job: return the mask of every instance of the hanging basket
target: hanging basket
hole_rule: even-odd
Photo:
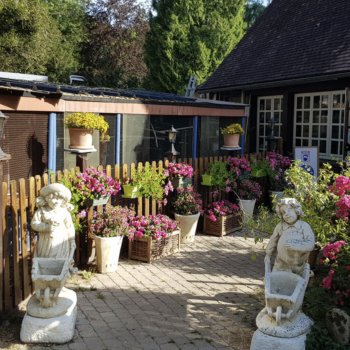
[[[109,195],[105,195],[97,199],[96,198],[92,199],[88,199],[83,202],[83,206],[88,207],[97,206],[107,204],[107,203],[109,199]]]
[[[189,184],[191,187],[192,183],[192,180],[193,179],[181,176],[179,177],[174,177],[171,181],[174,188],[187,188]]]
[[[203,182],[201,184],[204,186],[212,186],[211,180],[212,182],[212,177],[211,175],[207,175],[203,174],[202,177]]]
[[[125,184],[127,185],[122,185],[124,193],[124,195],[122,195],[122,198],[136,198],[137,188],[138,187],[133,185],[129,185]]]

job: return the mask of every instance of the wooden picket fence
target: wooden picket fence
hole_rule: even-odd
[[[37,233],[30,228],[30,223],[35,211],[35,203],[42,187],[46,186],[50,183],[54,183],[63,178],[69,179],[69,171],[74,179],[77,169],[59,171],[55,174],[31,177],[27,180],[23,179],[10,181],[10,189],[4,181],[2,185],[3,195],[2,201],[3,205],[3,224],[2,251],[0,248],[0,269],[3,273],[0,277],[0,322],[2,315],[9,312],[33,293],[33,285],[31,279],[31,262],[34,251],[35,243],[38,238]],[[171,211],[171,193],[166,206],[146,198],[122,199],[119,193],[108,201],[118,206],[120,204],[135,208],[137,215],[154,215],[162,212],[169,215]],[[205,158],[187,159],[178,159],[178,162],[184,162],[193,166],[195,173],[193,180],[194,187],[202,196],[204,206],[212,202],[210,194],[212,187],[200,186],[201,175],[205,173],[210,163],[218,161],[226,161],[226,157]],[[77,266],[83,266],[91,261],[93,246],[92,230],[88,228],[85,232],[76,235],[76,243],[75,262]],[[137,164],[123,164],[122,166],[114,165],[114,179],[121,184],[127,184],[131,179],[131,173]],[[161,171],[168,166],[168,161],[152,162],[151,167],[157,168]],[[112,176],[112,168],[109,164],[105,169],[100,165],[97,170],[104,170],[108,176]],[[88,211],[87,220],[92,218],[94,208],[90,207]],[[257,159],[263,159],[266,155],[261,153],[256,155]],[[227,194],[221,192],[219,199],[225,199]],[[138,163],[136,168],[140,169],[145,165]],[[102,206],[98,206],[96,211],[103,211]],[[245,155],[246,159],[250,159],[250,155]]]

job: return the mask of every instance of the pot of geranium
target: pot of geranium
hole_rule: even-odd
[[[220,237],[224,237],[223,236],[241,229],[242,225],[242,213],[238,206],[232,203],[227,200],[217,201],[210,203],[202,212],[204,216],[204,226],[203,233],[215,235]]]
[[[172,207],[175,215],[175,219],[179,224],[181,235],[181,243],[191,243],[195,240],[195,235],[201,208],[202,208],[202,202],[200,194],[194,192],[193,186],[189,186],[186,188],[177,188],[177,195],[173,198],[172,203]]]
[[[228,126],[224,128],[221,128],[221,133],[223,134],[224,140],[224,146],[222,147],[231,148],[239,148],[239,139],[241,134],[244,134],[244,131],[240,124],[235,123]]]
[[[244,180],[240,182],[238,186],[237,193],[239,199],[239,203],[240,207],[243,212],[245,217],[248,216],[248,217],[252,215],[254,211],[255,204],[257,199],[261,197],[262,194],[261,187],[257,182],[255,182],[247,180]]]
[[[174,254],[180,251],[180,230],[177,222],[164,215],[159,214],[155,216],[150,214],[148,217],[142,216],[136,217],[130,222],[130,226],[135,229],[134,239],[129,242],[129,247],[128,258],[150,263],[163,257]]]
[[[69,129],[70,137],[70,143],[69,148],[72,149],[90,150],[95,148],[92,145],[92,140],[93,130],[98,130],[104,134],[107,130],[109,126],[102,115],[97,115],[93,113],[88,113],[84,112],[82,113],[75,113],[69,114],[64,120],[64,126]]]
[[[169,163],[168,167],[164,172],[166,176],[167,176],[171,175],[172,177],[171,181],[174,188],[187,188],[188,185],[192,185],[193,168],[189,164],[183,163]]]
[[[127,235],[130,240],[134,237],[135,228],[129,227],[129,223],[135,216],[135,211],[126,207],[123,208],[119,206],[115,207],[107,205],[104,212],[94,212],[93,218],[89,223],[94,233],[97,268],[100,273],[108,273],[117,271],[121,246],[122,246],[123,237]]]

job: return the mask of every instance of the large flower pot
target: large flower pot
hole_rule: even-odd
[[[203,182],[201,184],[204,186],[212,186],[211,182],[212,178],[212,176],[210,175],[203,174],[202,177]]]
[[[129,185],[122,185],[124,193],[123,198],[136,198],[137,186]]]
[[[77,128],[71,128],[69,129],[70,139],[70,143],[69,148],[71,149],[75,149],[90,150],[94,148],[92,145],[92,140],[93,130]]]
[[[104,237],[94,236],[95,242],[96,255],[97,263],[97,268],[100,273],[107,273],[114,272],[117,270],[119,259],[120,252],[123,239],[123,236],[111,237]]]
[[[224,139],[224,146],[222,147],[233,148],[239,148],[239,142],[240,134],[225,134],[223,135]]]
[[[273,204],[273,200],[276,199],[277,203],[283,198],[284,198],[284,192],[282,191],[275,191],[269,190],[270,202],[272,210],[274,206]]]
[[[244,200],[240,199],[239,201],[239,205],[244,214],[245,218],[246,216],[250,216],[253,214],[256,201],[256,199],[250,200]]]
[[[175,220],[182,223],[179,224],[181,235],[181,244],[191,243],[194,242],[196,230],[200,213],[199,213],[192,215],[180,215],[175,213]]]
[[[171,182],[174,188],[187,188],[189,184],[191,187],[192,183],[192,179],[190,178],[179,176],[181,177],[174,177]]]

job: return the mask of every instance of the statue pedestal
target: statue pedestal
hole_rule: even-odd
[[[290,338],[283,338],[271,336],[263,333],[258,329],[254,334],[252,340],[251,346],[250,350],[305,350],[306,333],[296,337]]]
[[[62,315],[57,317],[45,318],[34,317],[26,313],[23,320],[20,335],[21,341],[25,343],[57,343],[62,344],[68,342],[73,338],[77,314],[77,297],[75,292],[65,288],[60,294],[59,299],[62,293],[64,298],[69,300],[68,304],[70,305],[67,311]],[[31,298],[35,298],[35,294],[34,296]]]

